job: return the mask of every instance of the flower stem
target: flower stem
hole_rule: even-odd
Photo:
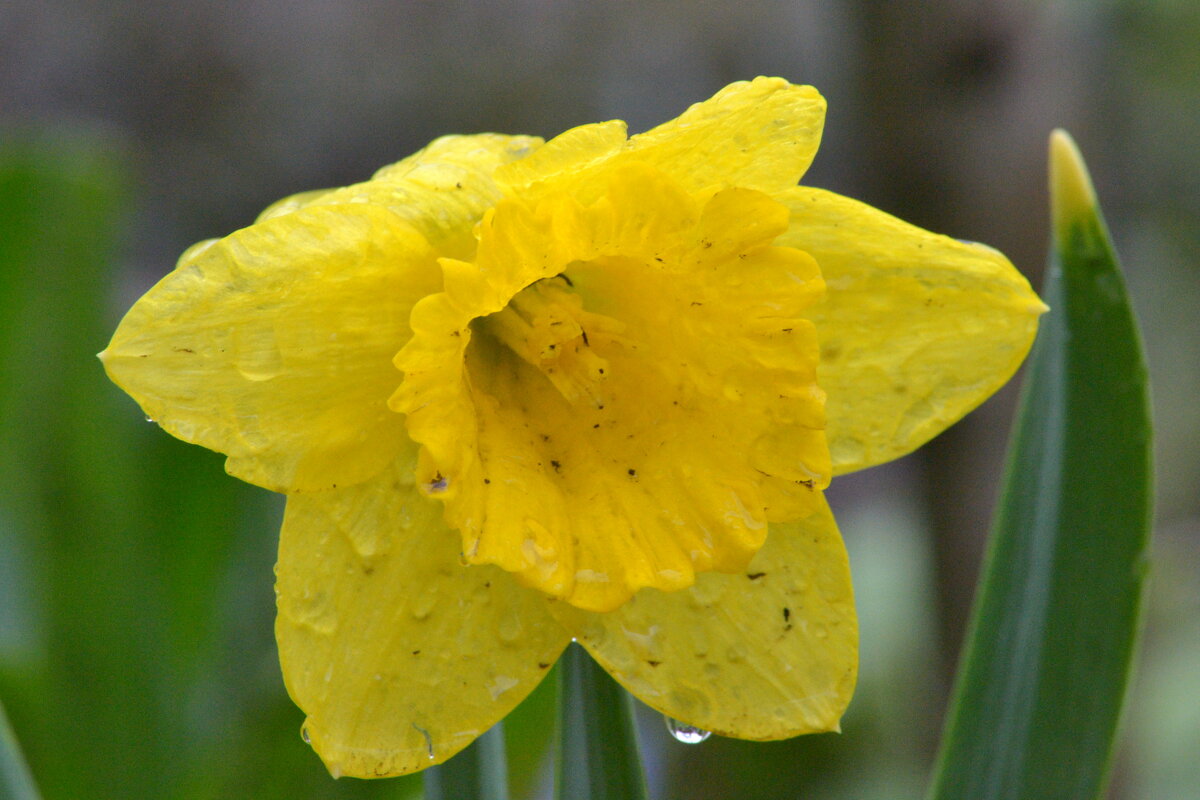
[[[557,755],[556,798],[575,800],[646,800],[647,791],[638,749],[630,696],[577,644],[572,644],[564,654],[561,662],[560,721]]]
[[[503,723],[499,722],[463,751],[443,764],[428,769],[423,772],[425,800],[509,800],[507,762],[504,739]]]
[[[0,703],[0,795],[18,800],[39,800],[40,796],[13,730],[7,719],[2,703]]]

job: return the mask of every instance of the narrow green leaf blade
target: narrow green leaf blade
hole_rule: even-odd
[[[1103,789],[1137,635],[1151,513],[1151,435],[1146,372],[1141,341],[1112,246],[1081,157],[1067,134],[1057,130],[1051,140],[1051,189],[1054,236],[1044,296],[1050,308],[1031,356],[1002,495],[931,795],[934,799],[1019,798],[1097,798]]]
[[[508,800],[508,777],[503,722],[499,722],[467,748],[443,764],[429,768],[424,773],[424,800]]]
[[[39,794],[14,732],[0,702],[0,795],[15,800],[40,800]]]
[[[647,793],[633,722],[631,698],[578,644],[572,644],[564,654],[561,665],[560,726],[557,759],[556,797],[560,800],[645,800]]]

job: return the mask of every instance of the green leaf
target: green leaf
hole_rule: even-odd
[[[4,509],[6,546],[18,554],[16,575],[27,612],[23,647],[0,654],[0,685],[32,766],[47,797],[132,793],[162,796],[162,781],[139,765],[167,758],[166,732],[153,726],[154,662],[143,657],[147,644],[160,641],[153,596],[143,590],[137,577],[150,571],[153,561],[135,538],[137,517],[147,509],[126,488],[136,479],[129,453],[111,426],[112,397],[92,355],[106,336],[103,300],[125,196],[123,163],[112,143],[96,136],[36,136],[0,142],[0,442],[0,508]]]
[[[645,800],[647,793],[633,722],[631,697],[577,644],[571,644],[564,654],[561,663],[560,724],[555,797],[561,800]]]
[[[424,800],[507,800],[509,796],[507,766],[503,726],[500,721],[464,750],[443,764],[424,770]]]
[[[129,152],[119,140],[78,126],[68,132],[34,126],[17,136],[0,136],[0,500],[0,694],[41,792],[47,798],[185,798],[252,797],[257,800],[409,797],[419,788],[420,777],[374,782],[333,781],[299,734],[303,714],[288,699],[275,663],[271,570],[279,522],[278,498],[225,476],[219,455],[174,440],[156,427],[106,378],[97,358],[137,286],[117,278],[120,246],[129,219]],[[143,273],[137,280],[145,288],[155,276]]]
[[[0,791],[0,795],[15,800],[39,800],[40,797],[26,763],[15,734],[9,723],[2,704],[0,702]]]
[[[1051,137],[1051,189],[1054,238],[1044,294],[1050,309],[1031,355],[1002,494],[984,568],[984,574],[930,797],[963,800],[979,798],[1095,798],[1102,793],[1136,642],[1151,515],[1151,441],[1146,372],[1141,341],[1122,278],[1086,169],[1071,138],[1059,130]]]
[[[555,744],[555,722],[558,712],[559,688],[559,667],[556,663],[536,689],[504,719],[504,729],[510,792],[517,797],[534,797],[541,773],[541,768]]]

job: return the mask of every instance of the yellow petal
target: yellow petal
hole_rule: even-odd
[[[335,189],[319,189],[299,193],[287,196],[273,203],[261,212],[254,222],[263,222],[270,219],[288,214],[312,204],[317,200],[335,191]],[[180,263],[184,261],[189,254],[186,250],[184,254],[180,259]]]
[[[501,197],[491,174],[501,165],[529,158],[543,142],[539,137],[493,134],[442,136],[411,156],[377,170],[371,180],[336,189],[311,190],[286,197],[267,207],[255,221],[260,222],[315,204],[342,204],[350,202],[372,202],[385,206],[402,217],[423,234],[444,255],[467,256],[473,248],[472,229],[484,212]]]
[[[752,81],[732,83],[710,99],[693,105],[676,119],[624,141],[625,124],[617,121],[576,128],[546,143],[532,158],[499,169],[496,176],[507,192],[528,198],[539,197],[550,189],[569,191],[586,203],[602,195],[607,186],[606,169],[634,162],[646,163],[666,173],[688,190],[736,186],[770,193],[794,185],[810,165],[818,149],[824,121],[825,101],[812,86],[793,86],[783,79],[759,77]]]
[[[551,609],[606,670],[643,702],[665,714],[699,728],[742,739],[769,740],[835,729],[852,693],[857,673],[857,626],[847,557],[829,507],[822,502],[817,511],[799,523],[773,524],[766,542],[742,575],[706,574],[698,577],[694,588],[671,593],[645,589],[616,611],[603,614],[585,612],[561,603]]]
[[[710,99],[693,105],[678,118],[630,139],[629,154],[651,164],[692,188],[735,186],[769,192],[793,186],[807,170],[819,147],[827,104],[812,86],[795,86],[780,78],[759,77],[750,82],[731,83]]]
[[[836,475],[888,461],[912,451],[962,417],[1007,382],[1023,360],[1035,336],[1038,317],[1045,309],[1023,276],[996,250],[924,231],[859,202],[819,189],[798,187],[774,196],[791,208],[791,225],[778,242],[807,251],[817,260],[828,287],[825,300],[805,314],[816,324],[822,352],[817,381],[827,394],[827,435]]]
[[[377,171],[371,180],[318,195],[309,201],[313,205],[367,202],[384,206],[405,220],[425,237],[440,255],[468,259],[475,249],[473,230],[485,211],[500,199],[501,193],[491,174],[501,165],[527,157],[542,145],[539,137],[479,134],[441,137],[411,156]]]
[[[570,638],[547,613],[544,596],[516,585],[508,574],[492,566],[464,567],[459,563],[459,536],[441,523],[441,505],[420,496],[412,486],[413,463],[411,453],[369,482],[345,490],[289,497],[281,539],[277,578],[278,613],[276,632],[285,681],[292,698],[308,715],[303,732],[333,774],[372,777],[405,774],[445,761],[505,716],[541,681]]]
[[[433,255],[424,239],[389,211],[367,204],[311,206],[265,221],[189,251],[186,259],[132,307],[101,357],[111,378],[139,402],[146,414],[175,436],[227,454],[230,474],[276,491],[309,491],[364,481],[389,464],[407,439],[402,418],[385,405],[401,378],[390,360],[410,336],[408,317],[414,301],[441,286]]]
[[[588,207],[554,195],[533,209],[506,200],[485,218],[475,265],[445,261],[447,292],[423,299],[413,312],[414,338],[396,359],[406,378],[391,403],[406,416],[409,434],[424,446],[418,481],[447,506],[447,523],[461,531],[468,561],[501,565],[527,584],[591,610],[613,609],[644,585],[673,590],[691,585],[696,571],[742,569],[761,544],[768,522],[807,514],[829,475],[813,325],[799,316],[820,295],[822,284],[815,263],[802,252],[769,244],[787,225],[788,211],[763,193],[738,188],[692,196],[663,173],[641,164],[612,171],[607,197]]]
[[[499,167],[495,173],[495,180],[511,195],[520,195],[524,197],[540,196],[549,188],[555,188],[551,182],[570,178],[593,167],[601,166],[627,144],[626,125],[621,120],[584,125],[573,128],[555,137],[529,156]]]

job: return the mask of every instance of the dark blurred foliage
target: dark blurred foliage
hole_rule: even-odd
[[[9,0],[0,10],[0,692],[46,797],[403,797],[419,790],[419,781],[331,782],[298,735],[301,716],[284,694],[272,643],[272,565],[280,499],[224,476],[217,456],[174,441],[143,420],[94,362],[121,313],[195,240],[228,233],[283,194],[358,181],[443,133],[489,130],[550,135],[589,121],[623,117],[636,132],[664,120],[734,80],[772,73],[820,87],[831,105],[822,150],[806,182],[850,194],[930,229],[997,246],[1037,283],[1046,243],[1045,142],[1051,127],[1070,128],[1090,161],[1146,331],[1159,428],[1159,527],[1146,642],[1112,797],[1186,797],[1197,785],[1200,576],[1200,408],[1193,399],[1200,382],[1200,177],[1196,109],[1200,94],[1200,6],[1183,0],[1080,2],[905,0],[692,2],[418,2],[168,3]],[[694,748],[673,743],[652,714],[642,721],[653,785],[664,798],[916,798],[923,789],[993,502],[1014,393],[1010,388],[911,459],[839,480],[831,493],[854,560],[863,630],[862,684],[842,733],[763,745],[715,739]],[[551,701],[541,692],[508,726],[520,791],[536,783]]]

